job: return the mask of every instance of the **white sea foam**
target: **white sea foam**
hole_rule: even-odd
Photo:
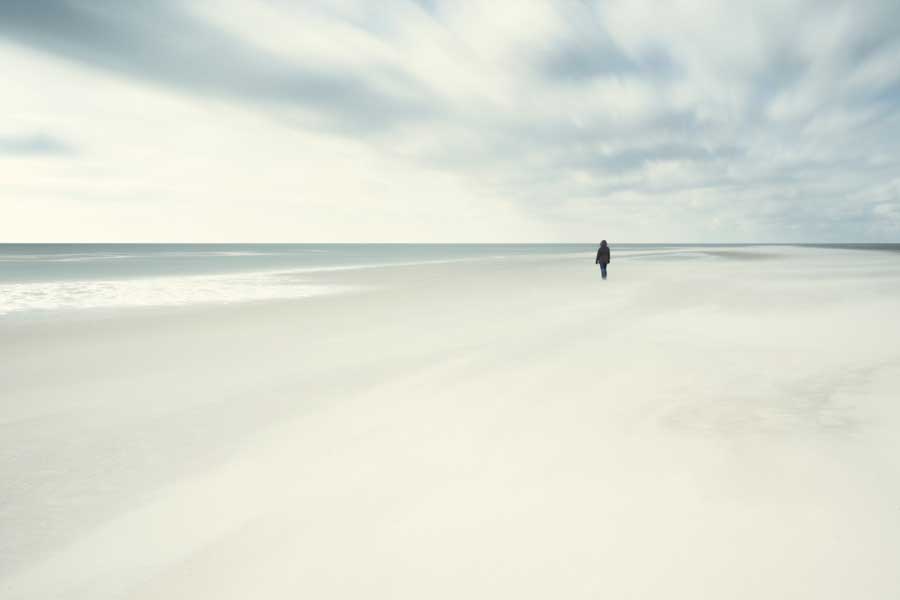
[[[158,256],[173,257],[236,257],[259,256],[275,256],[285,254],[279,252],[247,251],[242,250],[224,251],[207,251],[192,249],[189,251],[166,251],[157,253]]]
[[[181,306],[195,304],[226,304],[270,300],[299,298],[345,292],[352,288],[345,286],[328,285],[309,281],[303,276],[350,271],[470,262],[486,258],[443,259],[384,263],[366,263],[273,270],[239,274],[152,277],[125,279],[87,280],[11,283],[0,286],[0,315],[36,311],[80,310],[86,309]]]
[[[16,283],[0,286],[0,315],[33,311],[81,310],[85,309],[181,306],[195,304],[225,304],[269,300],[299,298],[343,292],[348,288],[330,285],[315,284],[274,273],[257,273],[242,275],[189,276],[114,280],[93,280]]]

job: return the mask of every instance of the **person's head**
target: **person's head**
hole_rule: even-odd
[[[607,246],[607,242],[606,240],[602,240],[601,243],[601,247],[605,247]]]

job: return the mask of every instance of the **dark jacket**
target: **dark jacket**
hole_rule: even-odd
[[[610,248],[606,245],[602,245],[598,250],[596,259],[595,264],[609,264],[611,261]]]

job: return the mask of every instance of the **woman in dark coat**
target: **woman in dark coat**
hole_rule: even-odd
[[[606,240],[603,240],[598,250],[595,264],[599,264],[601,269],[602,277],[605,281],[607,277],[607,265],[611,262],[610,251]]]

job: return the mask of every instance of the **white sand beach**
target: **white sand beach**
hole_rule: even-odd
[[[632,256],[615,253],[608,281],[602,281],[590,255],[533,256],[306,273],[305,281],[340,293],[239,303],[72,311],[68,316],[0,316],[0,596],[5,600],[71,599],[482,598],[791,599],[896,599],[900,588],[900,254],[884,251],[778,246],[677,249]]]

